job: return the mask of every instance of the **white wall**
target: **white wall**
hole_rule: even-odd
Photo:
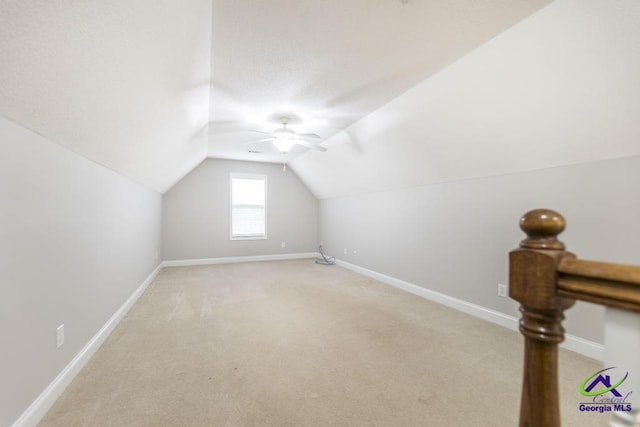
[[[0,426],[10,426],[55,378],[158,265],[157,255],[160,250],[161,195],[88,160],[40,136],[0,117],[0,270],[2,274],[0,285],[0,323],[3,328],[0,356]],[[56,349],[56,326],[65,324],[65,344]]]
[[[515,303],[496,297],[497,282],[506,283],[507,254],[521,239],[516,220],[529,209],[540,207],[555,209],[566,215],[570,225],[563,238],[580,257],[640,264],[640,252],[632,237],[640,232],[637,219],[640,212],[637,190],[640,148],[640,2],[633,0],[556,0],[326,142],[327,153],[311,152],[293,161],[292,167],[320,200],[320,236],[329,252],[341,258],[344,247],[358,250],[358,256],[347,255],[348,262],[511,315],[515,314]],[[568,313],[569,332],[602,343],[602,309],[582,304]]]
[[[634,236],[640,235],[640,199],[636,197],[640,180],[640,156],[443,184],[372,193],[356,196],[320,200],[321,238],[328,252],[346,261],[392,277],[509,315],[519,317],[516,302],[497,296],[497,283],[508,283],[508,253],[526,236],[519,230],[518,219],[529,210],[547,206],[565,215],[568,225],[561,237],[569,249],[581,258],[640,265],[640,249]],[[569,333],[599,343],[603,343],[603,308],[585,303],[580,303],[567,312],[566,326]],[[343,255],[343,248],[348,248],[348,255]]]
[[[283,173],[281,165],[265,163],[207,159],[163,196],[163,260],[200,259],[239,256],[266,255],[309,252],[316,252],[318,243],[318,201],[290,169]],[[267,240],[230,240],[230,176],[231,172],[262,174],[267,175]],[[286,248],[281,248],[281,242],[286,242]]]

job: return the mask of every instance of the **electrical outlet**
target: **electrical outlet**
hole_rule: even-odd
[[[507,295],[507,286],[504,284],[499,283],[498,286],[498,296],[502,297],[506,297]]]
[[[60,348],[64,343],[64,324],[59,325],[56,330],[57,336],[57,348]]]
[[[352,253],[354,257],[358,255],[358,251],[354,249],[352,252]]]
[[[281,246],[282,248],[286,248],[286,242],[281,242]]]
[[[344,255],[347,255],[348,253],[348,252],[347,248],[344,248],[343,251]]]

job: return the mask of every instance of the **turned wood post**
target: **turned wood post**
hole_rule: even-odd
[[[520,418],[520,427],[551,427],[560,426],[557,345],[564,340],[564,330],[561,323],[564,318],[563,311],[573,305],[574,300],[559,297],[556,292],[557,282],[557,267],[562,257],[574,257],[569,253],[564,251],[565,245],[556,238],[565,228],[565,219],[556,212],[544,209],[537,209],[527,213],[520,219],[520,227],[527,235],[518,248],[510,252],[509,267],[509,295],[521,304],[520,311],[522,315],[519,328],[525,339],[524,366]]]

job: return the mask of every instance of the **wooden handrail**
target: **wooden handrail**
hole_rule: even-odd
[[[509,253],[509,295],[521,304],[520,311],[522,315],[519,328],[525,338],[524,369],[520,416],[520,427],[560,427],[558,379],[557,345],[564,340],[564,330],[561,324],[564,310],[570,308],[578,299],[612,307],[640,312],[640,267],[599,262],[578,260],[574,254],[565,251],[565,245],[556,238],[565,228],[565,219],[558,213],[544,208],[527,212],[520,220],[520,227],[528,236],[520,243],[520,247]]]
[[[586,301],[611,307],[640,312],[640,267],[617,264],[578,260],[570,257],[564,257],[558,267],[558,294],[563,297]]]

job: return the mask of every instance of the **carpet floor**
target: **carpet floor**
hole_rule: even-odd
[[[520,334],[412,295],[336,266],[316,265],[313,260],[284,261],[164,268],[120,324],[45,416],[40,426],[407,426],[516,426],[518,422],[523,346]],[[600,363],[572,352],[560,350],[561,414],[565,426],[601,426],[607,424],[608,415],[578,412],[580,382],[602,367]]]

